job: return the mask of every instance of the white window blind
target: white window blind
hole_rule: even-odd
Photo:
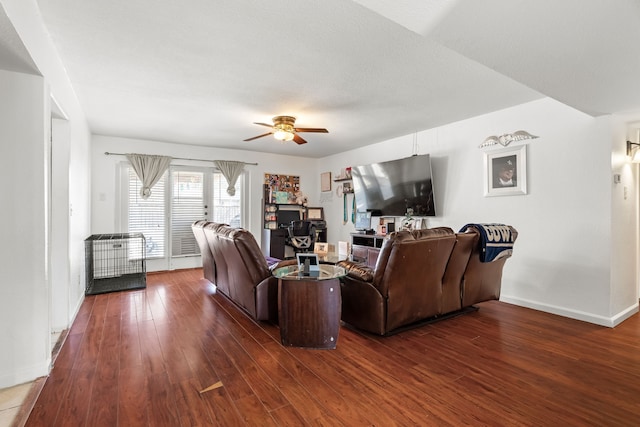
[[[196,255],[200,253],[190,225],[195,221],[205,218],[205,191],[204,182],[205,176],[203,172],[184,170],[171,170],[172,181],[171,222],[172,256]]]
[[[236,184],[236,191],[234,196],[230,196],[226,190],[228,186],[227,181],[220,172],[215,172],[213,175],[212,189],[213,195],[213,211],[212,220],[216,222],[228,224],[233,227],[241,227],[242,211],[241,206],[243,183],[244,185],[243,175],[241,175]]]
[[[132,167],[128,167],[129,184],[128,201],[128,231],[132,233],[139,232],[143,233],[145,237],[146,251],[147,258],[161,258],[165,256],[165,235],[166,231],[165,214],[165,194],[166,174],[156,183],[149,198],[145,200],[140,197],[140,189],[142,185],[135,173]]]

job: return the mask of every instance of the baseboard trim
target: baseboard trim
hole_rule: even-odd
[[[640,307],[638,303],[635,304],[622,311],[612,318],[614,327],[618,325],[630,317],[639,312]]]
[[[3,373],[0,377],[0,388],[12,387],[13,386],[33,381],[37,378],[48,375],[49,373],[51,362],[50,354],[46,359],[38,363],[13,372]]]
[[[11,427],[23,427],[25,426],[39,396],[45,384],[47,377],[39,377],[33,382],[29,392],[22,403],[18,412],[15,417]]]
[[[595,324],[607,327],[614,327],[616,326],[639,311],[639,305],[637,302],[634,304],[611,317],[600,316],[595,314],[542,303],[506,295],[502,295],[499,301],[537,310]]]

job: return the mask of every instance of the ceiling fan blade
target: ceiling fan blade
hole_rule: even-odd
[[[330,132],[326,129],[322,128],[295,128],[294,130],[297,132],[309,132],[322,133],[326,133]]]
[[[263,126],[268,127],[273,127],[273,125],[263,123],[255,122],[254,123],[254,124]]]
[[[306,144],[308,142],[299,136],[300,135],[294,134],[293,141],[300,145],[302,144]]]
[[[257,136],[243,140],[246,142],[247,141],[251,141],[256,139],[261,138],[265,136],[271,135],[274,132],[270,132]]]

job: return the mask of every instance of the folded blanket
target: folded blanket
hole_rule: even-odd
[[[281,261],[282,260],[273,257],[267,256],[265,256],[265,259],[267,262],[268,267],[270,268],[277,264],[277,263]]]
[[[504,224],[467,224],[461,228],[460,232],[465,232],[469,228],[475,228],[480,234],[480,243],[481,247],[480,258],[480,262],[491,262],[502,258],[511,256],[515,239],[511,232],[511,228]]]

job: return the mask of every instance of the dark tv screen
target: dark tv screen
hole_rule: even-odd
[[[413,211],[413,216],[435,216],[432,174],[430,156],[426,154],[395,160],[352,167],[352,175],[357,211],[371,211],[377,216],[404,216],[410,207]]]
[[[292,221],[296,221],[301,219],[300,212],[299,210],[279,210],[277,213],[277,220],[279,228],[287,228]]]

